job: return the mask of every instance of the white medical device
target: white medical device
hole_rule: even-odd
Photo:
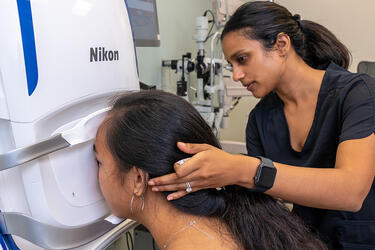
[[[228,123],[228,118],[229,114],[242,96],[251,96],[251,92],[247,91],[240,83],[234,83],[231,79],[232,77],[231,68],[225,65],[221,45],[220,36],[224,25],[234,13],[236,9],[246,2],[245,0],[211,0],[213,10],[206,10],[203,16],[196,17],[195,26],[195,33],[193,38],[196,42],[198,49],[197,56],[191,60],[191,53],[182,56],[182,60],[162,60],[162,67],[169,67],[181,75],[181,79],[177,83],[177,95],[182,96],[194,105],[208,124],[217,132],[219,128],[226,128]],[[195,88],[191,86],[189,74],[194,71],[196,74],[196,83]],[[206,53],[206,45],[209,41],[209,53]],[[194,93],[189,96],[189,89],[192,89]]]
[[[68,249],[82,247],[108,232],[116,233],[116,225],[104,220],[109,214],[109,210],[101,194],[97,179],[97,166],[92,148],[98,126],[106,115],[111,97],[125,92],[139,90],[139,85],[133,40],[126,4],[124,0],[108,0],[104,1],[76,0],[53,1],[43,0],[0,0],[0,211],[0,234],[18,236],[17,244],[22,249],[23,240],[46,249]],[[117,232],[127,226],[122,223],[118,228]]]

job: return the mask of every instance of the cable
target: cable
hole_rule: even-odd
[[[127,248],[130,250],[134,250],[134,245],[133,238],[130,232],[129,231],[125,233],[126,238]],[[130,245],[129,242],[129,238],[130,240]],[[131,249],[130,247],[131,245]]]
[[[209,13],[212,15],[213,21],[215,21],[215,17],[213,12],[210,10],[206,10],[203,15],[204,16],[206,16],[208,12]]]
[[[153,250],[156,250],[155,241],[153,237],[152,240]]]
[[[214,131],[212,131],[217,138],[219,131],[215,123],[214,126],[212,129]]]
[[[215,18],[214,13],[210,10],[206,10],[203,15],[204,16],[206,16],[208,12],[209,13],[212,15],[212,19],[211,21],[212,23],[209,31],[204,41],[205,42],[214,34],[211,34],[213,27],[215,24]]]
[[[228,117],[229,115],[233,110],[239,103],[242,97],[234,97],[236,98],[232,98],[234,99],[231,106],[224,115],[224,116]]]
[[[208,34],[204,41],[204,43],[207,42],[207,41],[210,37],[214,35],[215,34],[210,34],[213,28],[214,24],[213,20]]]

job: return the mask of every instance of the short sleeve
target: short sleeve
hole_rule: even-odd
[[[254,108],[250,113],[246,129],[246,143],[247,151],[249,156],[263,156],[264,154],[264,150],[260,139],[259,132],[256,120],[255,112],[256,112]]]
[[[346,140],[364,138],[375,132],[375,83],[374,79],[365,76],[361,76],[361,80],[352,85],[352,88],[348,92],[344,100],[342,105],[341,124],[341,129],[339,137],[339,143],[340,143]]]

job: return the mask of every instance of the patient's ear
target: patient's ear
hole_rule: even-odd
[[[138,197],[145,193],[147,188],[147,184],[149,179],[149,174],[138,168],[134,166],[131,168],[134,185],[134,189],[133,191],[134,195],[138,196]]]

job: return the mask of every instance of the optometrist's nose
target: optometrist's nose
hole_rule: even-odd
[[[243,79],[245,75],[244,72],[237,67],[235,66],[233,66],[233,77],[232,75],[233,80],[237,82],[237,81],[241,81],[241,79]]]

